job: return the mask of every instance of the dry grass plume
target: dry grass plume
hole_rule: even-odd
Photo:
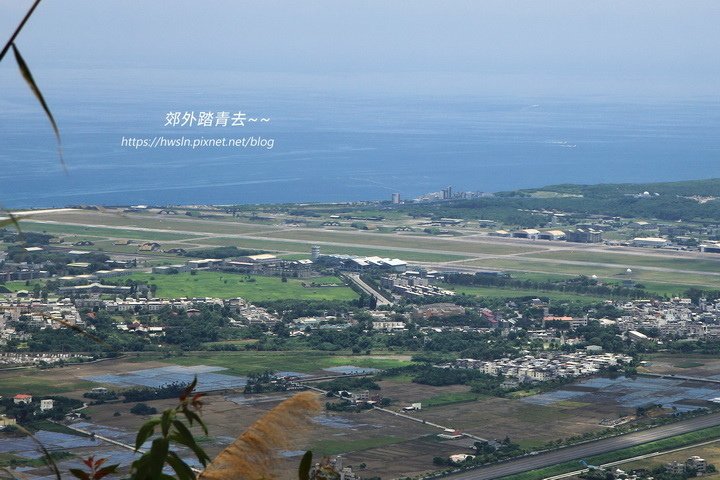
[[[269,480],[275,478],[271,471],[279,450],[291,448],[294,439],[300,431],[308,428],[311,424],[309,415],[319,410],[320,402],[317,393],[302,392],[284,401],[252,425],[229,446],[214,459],[198,477],[198,480]]]

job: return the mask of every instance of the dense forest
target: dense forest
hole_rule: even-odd
[[[555,185],[529,189],[525,189],[514,192],[499,192],[499,196],[512,193],[522,193],[531,194],[539,191],[566,194],[582,195],[588,197],[604,198],[621,195],[628,195],[641,193],[646,191],[653,194],[680,196],[690,196],[694,195],[707,196],[716,196],[720,188],[720,178],[673,182],[643,183],[603,184],[590,185],[568,184]]]

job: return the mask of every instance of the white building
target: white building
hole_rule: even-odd
[[[670,244],[670,241],[666,239],[657,237],[642,237],[638,238],[634,238],[632,241],[632,245],[638,247],[653,247],[657,248],[665,246]]]

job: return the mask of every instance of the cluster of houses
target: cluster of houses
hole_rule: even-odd
[[[611,366],[632,363],[632,357],[623,354],[579,352],[575,353],[546,353],[535,355],[527,355],[516,358],[503,358],[489,361],[472,359],[457,359],[453,365],[458,368],[468,368],[475,369],[487,374],[496,375],[517,379],[518,382],[538,382],[570,377],[577,377],[595,374]]]
[[[254,305],[241,298],[234,298],[225,302],[232,309],[244,317],[249,326],[258,325],[264,325],[268,327],[273,327],[276,323],[281,323],[281,319],[277,316],[268,312],[265,308]]]
[[[374,269],[386,270],[394,272],[403,272],[407,270],[407,262],[396,258],[388,258],[373,256],[361,256],[342,254],[315,254],[313,251],[313,258],[320,261],[325,265],[332,266],[351,271],[360,271]]]
[[[696,476],[703,476],[708,470],[708,464],[706,460],[698,456],[690,456],[685,462],[675,461],[670,462],[664,465],[666,472],[676,474],[684,474],[691,471],[695,473]]]
[[[231,319],[236,326],[253,325],[263,325],[270,327],[281,321],[279,317],[238,297],[227,299],[207,297],[168,299],[158,298],[128,297],[102,298],[98,293],[84,298],[64,298],[43,300],[21,296],[12,296],[0,297],[0,345],[5,344],[11,339],[26,340],[30,338],[30,334],[16,331],[14,323],[21,320],[37,328],[61,328],[68,324],[84,328],[89,327],[79,314],[77,308],[100,308],[109,312],[150,313],[164,309],[183,310],[190,316],[202,313],[196,308],[202,305],[216,305],[227,307],[245,318],[245,324]],[[0,364],[45,364],[81,358],[86,359],[82,355],[58,354],[36,354],[0,353]],[[129,324],[118,324],[119,330],[150,333],[154,335],[162,334],[164,327],[148,327],[136,321]]]
[[[22,281],[47,278],[50,276],[48,271],[44,270],[44,266],[22,262],[4,262],[0,271],[0,281],[7,283],[11,281]],[[0,257],[0,261],[2,261],[4,257]]]
[[[28,394],[18,394],[12,397],[14,405],[33,405],[33,396]],[[7,427],[17,425],[17,421],[14,417],[0,413],[0,431],[4,430]],[[51,410],[55,407],[53,399],[41,399],[39,405],[37,406],[41,412],[45,412]]]
[[[33,396],[28,394],[18,394],[13,397],[13,403],[16,405],[29,405],[33,403]],[[53,409],[54,405],[54,400],[50,399],[41,399],[40,402],[40,410],[45,411]]]
[[[700,477],[705,475],[710,472],[708,462],[704,459],[698,456],[691,456],[685,461],[674,461],[663,464],[664,472],[674,475],[682,476],[682,478],[687,478],[690,476]],[[638,469],[628,472],[619,468],[610,468],[606,472],[611,475],[613,479],[620,480],[642,480],[654,478],[649,470],[645,469]]]
[[[690,299],[675,298],[668,301],[646,300],[639,300],[622,303],[616,306],[622,308],[627,314],[614,321],[606,321],[611,324],[615,323],[621,330],[628,332],[628,336],[635,341],[645,341],[650,340],[638,331],[645,329],[657,329],[661,337],[677,336],[703,340],[720,338],[720,302],[711,303],[701,298],[698,304],[694,304]]]
[[[0,354],[0,365],[31,365],[52,364],[62,362],[67,362],[86,361],[91,359],[92,357],[86,355],[71,353],[24,353],[6,352]]]
[[[21,281],[50,278],[50,273],[45,269],[51,267],[54,262],[46,261],[38,263],[18,262],[7,262],[5,252],[0,252],[0,281],[8,282],[13,281]],[[95,282],[103,279],[127,275],[133,273],[125,268],[137,266],[136,260],[107,260],[107,269],[99,270],[91,274],[59,277],[57,278],[67,284],[89,282]],[[66,251],[66,255],[75,261],[65,265],[76,270],[91,267],[91,263],[82,261],[82,257],[93,253],[92,251],[78,250]],[[25,250],[29,253],[35,253],[45,251],[43,247],[26,247]]]
[[[6,325],[21,320],[28,322],[32,326],[57,328],[63,325],[57,319],[69,324],[82,326],[81,317],[71,299],[49,299],[45,301],[28,297],[20,294],[13,297],[0,297],[0,326],[3,333],[7,330]]]
[[[384,276],[381,280],[381,286],[396,295],[407,298],[418,298],[436,296],[454,296],[455,292],[444,289],[430,284],[431,279],[427,277],[414,276],[408,275],[395,275]]]
[[[120,268],[114,268],[116,269],[103,270],[99,270],[91,274],[87,274],[71,276],[66,276],[58,277],[57,279],[65,284],[72,284],[92,282],[96,282],[103,279],[114,278],[132,275],[133,271],[128,269]],[[90,266],[86,263],[76,263],[74,264],[70,264],[67,266]]]
[[[695,249],[703,252],[720,253],[720,242],[711,240],[700,241],[687,235],[693,231],[701,235],[717,236],[720,232],[720,226],[692,228],[684,225],[675,225],[659,224],[643,221],[636,221],[625,224],[617,220],[611,221],[600,221],[577,224],[573,230],[553,230],[541,231],[534,228],[514,230],[495,230],[487,234],[491,236],[537,240],[546,240],[563,241],[579,243],[599,243],[604,242],[603,233],[608,230],[614,230],[619,227],[625,228],[638,236],[628,241],[610,243],[618,245],[639,247],[679,249]],[[478,225],[482,228],[497,228],[497,222],[486,220],[480,220]],[[557,224],[556,217],[563,216],[559,214],[553,214],[553,224]]]

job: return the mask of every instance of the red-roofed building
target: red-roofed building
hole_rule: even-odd
[[[565,322],[570,325],[571,328],[576,328],[579,326],[586,326],[588,322],[588,318],[581,318],[565,316],[543,316],[543,323],[545,322],[554,321]]]
[[[15,396],[14,395],[13,400],[15,404],[30,404],[32,401],[32,395],[23,394],[19,394]]]

